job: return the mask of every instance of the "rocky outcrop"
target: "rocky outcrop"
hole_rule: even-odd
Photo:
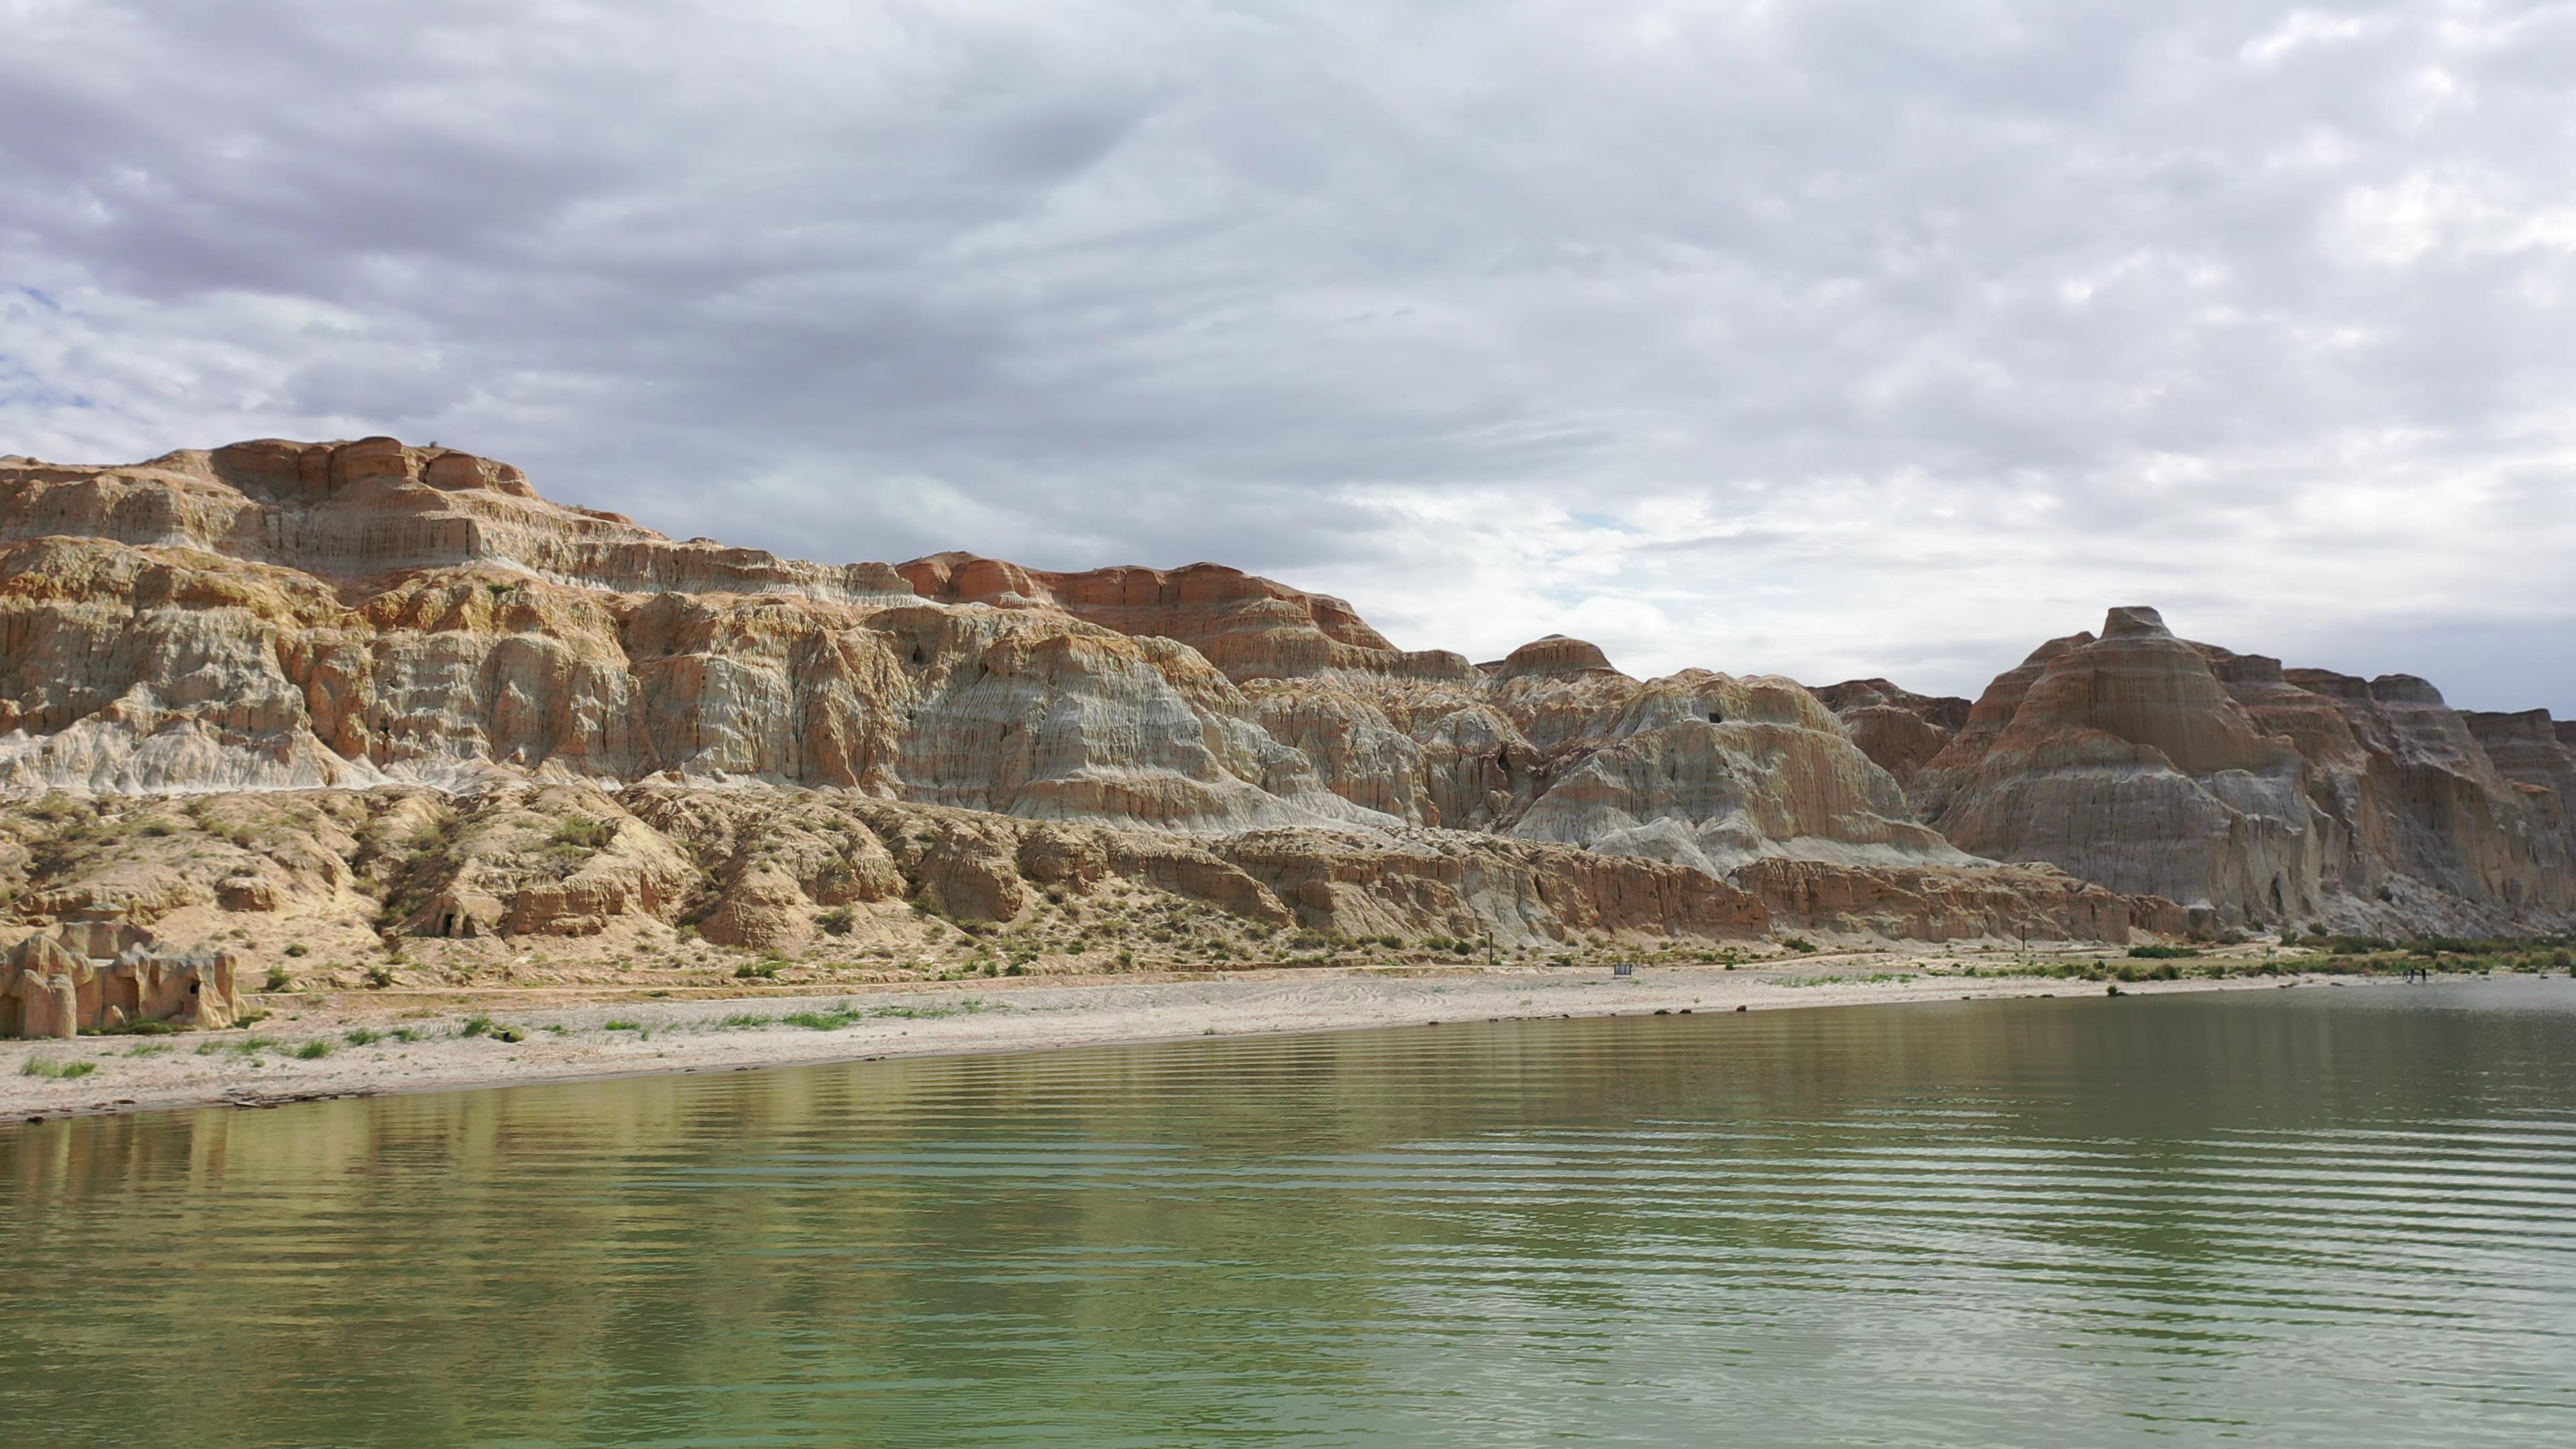
[[[1242,952],[1282,931],[1324,943],[1356,937],[1473,940],[1520,951],[1600,938],[1744,941],[1769,929],[1764,902],[1746,889],[1688,867],[1503,837],[1411,828],[1361,834],[1287,828],[1207,838],[888,801],[847,790],[651,782],[619,788],[517,782],[457,795],[406,786],[205,796],[177,809],[148,798],[53,799],[7,823],[0,862],[17,877],[9,912],[27,927],[68,932],[103,913],[83,903],[149,884],[164,934],[233,943],[280,968],[354,983],[359,963],[410,971],[431,948],[543,950],[597,961],[704,941],[763,952],[955,954],[994,932],[1025,929],[1093,903],[1091,938],[1067,955],[1168,957],[1183,947],[1146,917],[1168,907],[1220,924]],[[121,937],[97,954],[112,955],[149,934],[119,911]],[[32,991],[60,973],[38,961]]]
[[[2048,862],[2119,890],[2209,906],[2252,924],[2307,918],[2319,907],[2317,843],[2309,827],[2302,759],[2287,740],[2265,734],[2227,693],[2200,652],[2171,634],[2152,609],[2114,609],[2101,632],[2052,641],[1988,689],[1955,739],[1917,775],[1911,794],[1923,817],[1966,851],[2000,860]]]
[[[448,449],[413,447],[382,437],[343,443],[245,442],[205,452],[188,449],[125,468],[60,466],[20,458],[0,459],[0,541],[76,537],[111,540],[134,547],[191,550],[335,581],[483,565],[579,587],[633,593],[785,594],[852,600],[886,599],[911,592],[891,567],[879,563],[835,567],[790,561],[700,538],[676,543],[615,513],[554,504],[538,496],[518,468]]]
[[[420,785],[477,790],[516,780],[794,784],[998,814],[1218,836],[1265,829],[1464,828],[1661,860],[1715,875],[1760,856],[1957,861],[1947,844],[1906,817],[1901,792],[1795,684],[1700,673],[1637,682],[1584,642],[1551,636],[1483,670],[1450,653],[1398,651],[1344,603],[1213,565],[1050,574],[965,555],[833,568],[661,537],[616,515],[547,503],[515,469],[458,452],[374,439],[338,444],[248,443],[116,469],[0,464],[0,589],[0,789],[138,792]],[[483,923],[496,899],[467,874],[442,915]],[[757,875],[740,883],[746,901],[775,890]]]
[[[208,946],[182,952],[160,943],[150,931],[112,914],[87,912],[61,923],[52,935],[37,933],[23,938],[0,959],[0,1037],[72,1038],[82,1031],[115,1031],[146,1022],[209,1028],[227,1027],[240,1017],[241,1003],[236,980],[236,956]]]
[[[2576,862],[2576,721],[2554,721],[2545,709],[2510,713],[2464,712],[2461,718],[2498,773],[2514,784],[2534,819],[2557,836],[2566,859]]]
[[[26,868],[14,909],[26,920],[111,908],[132,917],[364,921],[348,937],[616,939],[642,921],[761,951],[813,945],[824,915],[857,935],[916,906],[957,921],[1022,921],[1048,896],[1107,880],[1184,897],[1255,929],[1557,941],[1588,931],[1848,930],[1954,938],[2166,930],[2180,902],[2199,929],[2321,923],[2380,931],[2549,929],[2576,910],[2565,729],[2544,717],[2461,717],[2417,679],[2352,680],[2178,639],[2146,608],[2045,646],[1970,705],[1867,679],[1822,688],[1700,670],[1637,680],[1587,641],[1550,635],[1491,663],[1396,647],[1343,602],[1212,564],[1049,573],[966,554],[831,566],[661,535],[613,513],[552,503],[506,463],[379,438],[324,445],[265,440],[102,469],[0,459],[0,791],[203,799],[208,821],[254,818],[257,794],[386,802],[311,810],[288,860],[218,846],[188,870]],[[456,834],[436,848],[366,844],[396,813]]]
[[[1964,698],[1926,696],[1907,691],[1883,679],[1869,679],[1824,686],[1812,692],[1838,717],[1862,752],[1904,786],[1909,786],[1925,764],[1935,757],[1965,724],[1974,705]]]
[[[1464,657],[1445,651],[1399,651],[1341,599],[1309,593],[1221,565],[1202,563],[1171,571],[1129,566],[1067,574],[1030,570],[1005,562],[952,551],[897,565],[898,572],[921,597],[944,603],[973,603],[1008,609],[1050,608],[1128,636],[1169,638],[1188,645],[1235,682],[1312,676],[1332,669],[1406,677],[1463,680],[1474,676]]]
[[[1761,896],[1776,927],[1913,940],[2129,941],[2135,936],[2180,935],[2190,928],[2186,910],[2160,897],[2125,895],[2046,866],[1972,869],[1933,867],[1859,869],[1817,861],[1772,859],[1755,862],[1736,872],[1735,881]]]
[[[1965,850],[2001,860],[2047,862],[2120,891],[2168,897],[2195,908],[2202,926],[2321,923],[2365,930],[2475,932],[2554,927],[2576,906],[2564,832],[2556,827],[2549,761],[2536,750],[2516,756],[2530,779],[2509,778],[2489,757],[2476,729],[2423,680],[2393,675],[2369,682],[2178,640],[2150,608],[2113,609],[2101,632],[2052,641],[1993,683],[1954,738],[1916,775],[1909,793],[1923,817]]]

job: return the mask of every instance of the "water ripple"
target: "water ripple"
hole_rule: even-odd
[[[2565,993],[2503,986],[2397,1010],[2373,993],[1878,1008],[1660,1020],[1554,1021],[821,1068],[63,1124],[0,1135],[10,1283],[0,1322],[0,1424],[46,1424],[48,1444],[699,1445],[907,1444],[2104,1444],[2240,1436],[2283,1445],[2496,1445],[2575,1441],[2576,1133],[2576,1016]]]

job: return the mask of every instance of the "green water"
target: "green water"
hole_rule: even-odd
[[[842,1066],[0,1128],[0,1441],[10,1445],[959,1445],[2086,1444],[2455,1445],[2576,1443],[2576,981],[2546,981],[1476,1025]]]

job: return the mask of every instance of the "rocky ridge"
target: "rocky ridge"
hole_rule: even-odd
[[[2015,703],[1926,700],[1878,680],[1826,688],[1696,670],[1638,681],[1580,640],[1545,638],[1491,663],[1394,647],[1345,603],[1211,564],[1048,574],[966,554],[834,567],[661,535],[617,514],[550,503],[508,464],[379,438],[330,445],[261,441],[96,469],[0,458],[0,791],[52,803],[22,830],[8,914],[31,924],[105,908],[249,941],[293,933],[348,943],[552,938],[612,953],[703,940],[762,950],[923,950],[941,921],[1015,928],[1089,892],[1140,892],[1222,914],[1236,950],[1270,938],[1441,938],[1539,950],[1599,935],[1735,940],[1788,929],[1922,938],[2105,938],[2184,929],[2186,901],[2210,923],[2290,917],[2331,895],[2297,833],[2235,823],[2237,864],[2184,868],[2015,834],[2016,800],[2058,790],[2066,808],[2095,808],[2044,778],[2100,740],[2054,741],[2045,707],[2014,735]],[[2225,713],[2256,670],[2181,702],[2184,776],[2241,820],[2288,819],[2294,749]],[[2497,787],[2545,791],[2564,761],[2534,740]],[[2166,813],[2210,823],[2199,797],[2173,791]],[[292,804],[303,824],[231,834]],[[2177,644],[2216,679],[2217,653]],[[2279,909],[2245,910],[2279,879]]]
[[[1956,727],[1947,701],[1910,702],[1838,685],[1857,740],[1892,770],[1912,766],[1908,795],[1920,817],[1966,851],[2000,860],[2054,864],[2088,881],[2185,903],[2202,929],[2312,927],[2390,934],[2484,934],[2566,929],[2576,914],[2576,856],[2563,801],[2576,773],[2565,727],[2545,714],[2462,715],[2423,679],[2395,674],[2369,681],[2178,639],[2152,608],[2112,609],[2101,631],[2052,640],[1996,679]],[[1866,720],[1892,707],[1924,714],[1921,737]],[[1950,730],[1938,753],[1917,763],[1923,737]]]

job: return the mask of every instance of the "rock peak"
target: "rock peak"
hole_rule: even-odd
[[[1530,677],[1570,678],[1588,675],[1615,675],[1619,673],[1600,648],[1590,642],[1561,635],[1552,634],[1520,646],[1492,669],[1497,680]]]
[[[2157,609],[2150,606],[2115,606],[2108,611],[2101,635],[2104,639],[2123,637],[2173,637]]]

